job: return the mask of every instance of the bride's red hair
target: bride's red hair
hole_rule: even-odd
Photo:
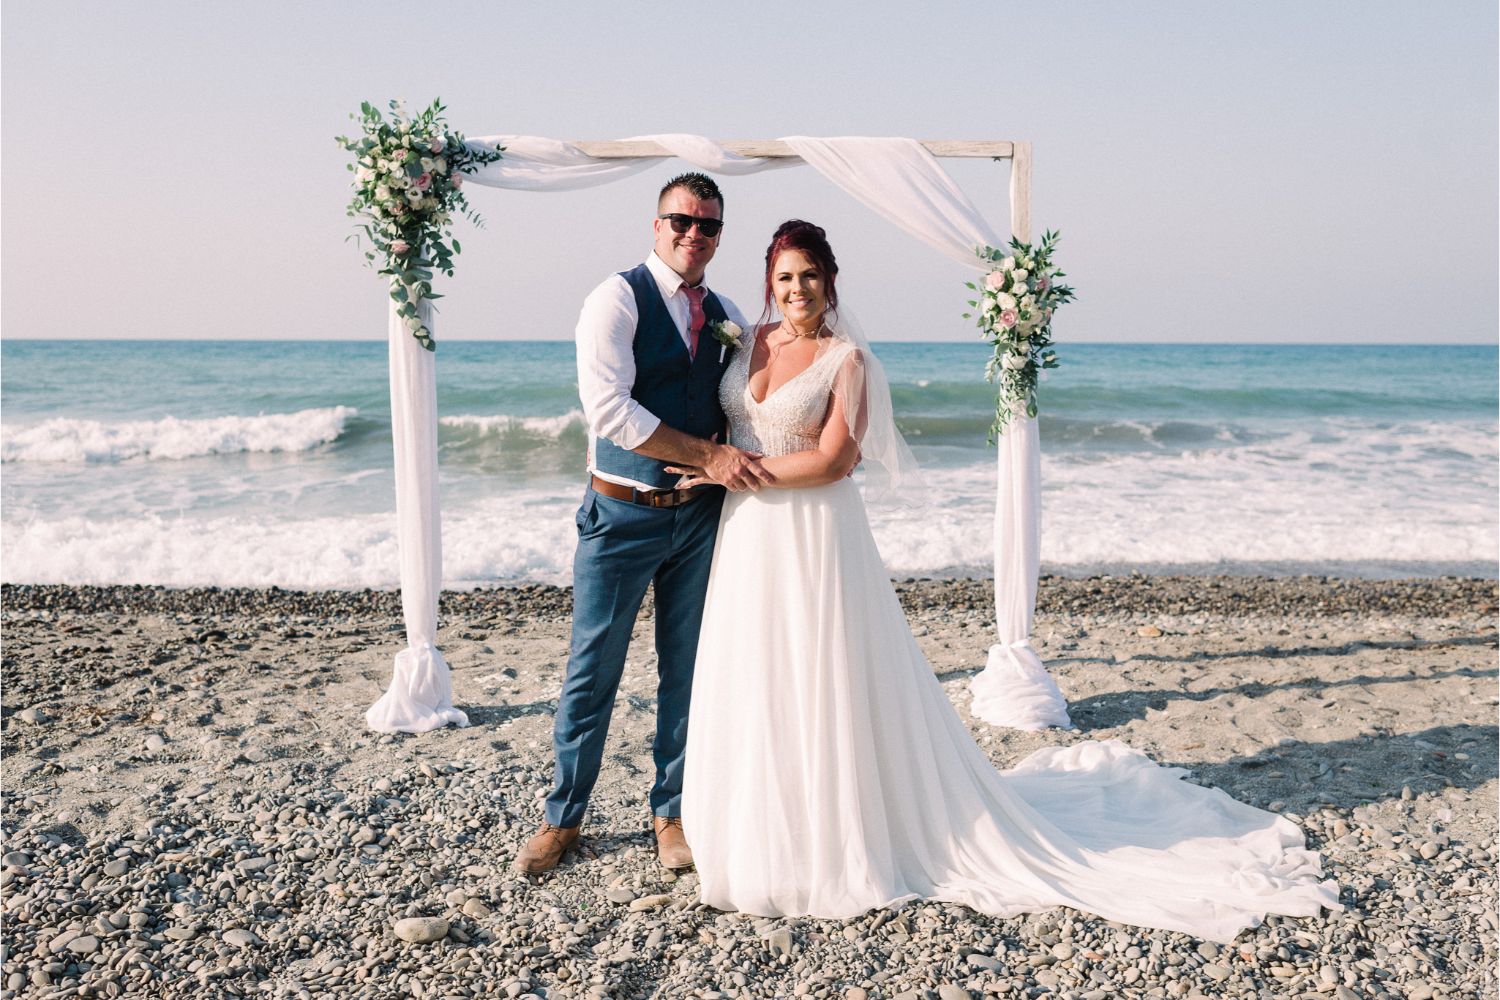
[[[773,311],[772,275],[776,260],[783,251],[796,250],[804,254],[823,275],[829,313],[835,311],[837,306],[836,278],[838,266],[824,229],[811,223],[796,218],[782,223],[776,230],[766,251],[763,308],[759,325],[765,325]]]

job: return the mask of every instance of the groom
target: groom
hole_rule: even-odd
[[[555,782],[545,806],[545,821],[514,859],[516,868],[531,875],[550,871],[578,838],[588,800],[598,775],[610,717],[636,616],[648,585],[654,585],[658,669],[655,779],[650,795],[659,862],[673,871],[691,867],[693,860],[679,817],[692,674],[723,488],[674,489],[678,476],[664,471],[668,465],[694,465],[728,490],[755,489],[774,480],[753,454],[723,443],[725,419],[717,389],[732,354],[713,339],[711,327],[726,320],[746,325],[734,304],[706,288],[703,276],[719,245],[724,199],[713,179],[689,172],[669,180],[658,195],[654,250],[642,264],[604,280],[585,300],[576,331],[579,392],[590,432],[589,486],[576,517],[579,539],[574,562],[574,610],[569,662],[554,726]]]

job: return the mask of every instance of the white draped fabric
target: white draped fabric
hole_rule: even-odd
[[[999,442],[997,507],[995,523],[995,596],[998,642],[990,648],[986,668],[971,680],[971,713],[994,725],[1027,730],[1039,730],[1051,727],[1072,728],[1065,700],[1029,642],[1039,573],[1040,523],[1036,513],[1040,506],[1040,461],[1037,424],[1019,405]]]
[[[409,648],[398,657],[391,689],[366,715],[370,727],[382,730],[422,731],[465,719],[452,705],[448,668],[433,645],[437,596],[441,578],[440,535],[437,499],[435,386],[430,353],[422,350],[392,318],[392,416],[395,435],[403,597]],[[974,679],[974,714],[994,724],[1030,728],[1068,724],[1063,699],[1027,641],[1035,598],[1039,525],[1038,446],[1034,423],[1022,419],[1003,436],[999,453],[1000,486],[995,529],[998,646],[992,648],[987,668]],[[855,137],[818,138],[794,136],[781,139],[800,158],[846,192],[922,242],[981,274],[988,269],[973,253],[978,244],[1001,245],[990,226],[923,145],[912,139]],[[479,185],[534,191],[572,190],[609,183],[649,169],[659,158],[596,158],[563,141],[531,136],[497,135],[469,140],[475,148],[504,147],[504,157],[466,177]],[[794,158],[745,158],[704,137],[682,134],[643,136],[703,171],[737,176],[796,165]],[[1054,705],[1054,711],[1016,709],[1040,704]],[[398,354],[405,381],[398,387]],[[396,350],[398,335],[407,350]]]
[[[401,597],[408,647],[396,656],[391,685],[365,715],[368,728],[381,732],[424,732],[450,724],[468,725],[467,715],[452,705],[450,669],[435,644],[442,558],[437,459],[437,426],[434,355],[415,340],[391,301],[388,319],[388,345],[397,509],[397,534],[401,571]],[[418,307],[421,320],[431,330],[431,303],[424,301]]]

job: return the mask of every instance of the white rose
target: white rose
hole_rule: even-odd
[[[1011,353],[1004,356],[1003,365],[1008,369],[1015,370],[1019,370],[1024,368],[1029,360],[1026,354]]]
[[[1024,269],[1017,269],[1012,274],[1013,280],[1018,283],[1026,280],[1029,275],[1028,271]]]
[[[1001,293],[997,299],[998,305],[1000,309],[1013,309],[1017,307],[1017,301],[1012,295],[1005,293]]]
[[[383,202],[388,201],[392,199],[392,193],[390,188],[384,185],[376,187],[375,194],[375,200]]]
[[[367,167],[362,166],[357,169],[356,174],[357,182],[362,185],[371,181],[375,176],[374,171]]]
[[[435,159],[433,169],[437,173],[442,174],[446,174],[448,170],[448,164],[446,158],[440,156]]]
[[[1000,267],[1002,270],[1009,271],[1015,268],[1016,264],[1016,259],[1012,256],[1003,259],[1000,263]]]
[[[1025,295],[1020,301],[1020,308],[1024,310],[1032,310],[1035,306],[1036,302],[1034,297],[1031,295]]]
[[[415,190],[408,190],[406,193],[406,200],[410,203],[413,208],[420,206],[424,199],[423,193]]]
[[[723,324],[722,328],[724,332],[735,339],[739,339],[743,333],[743,329],[738,324],[731,320],[726,320]]]
[[[423,172],[431,173],[433,170],[434,161],[429,157],[421,157],[419,160]]]

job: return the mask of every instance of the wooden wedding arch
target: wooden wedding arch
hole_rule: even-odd
[[[431,353],[416,345],[393,302],[388,325],[402,599],[408,647],[397,655],[391,685],[365,716],[374,730],[420,732],[451,723],[467,724],[466,716],[452,704],[450,671],[435,645],[437,601],[441,585],[441,540],[437,491],[435,378]],[[971,681],[973,715],[996,725],[1030,729],[1070,725],[1065,701],[1030,645],[1039,563],[1040,526],[1039,445],[1035,419],[1017,412],[999,438],[995,546],[995,594],[997,643],[990,647],[987,665]],[[677,135],[620,140],[560,142],[521,136],[471,140],[473,148],[507,149],[502,165],[513,158],[512,146],[526,139],[546,152],[535,164],[570,169],[630,160],[684,158],[706,172],[748,173],[744,167],[776,160],[808,161],[785,139],[716,141]],[[793,138],[812,154],[806,143],[898,143],[922,148],[921,158],[984,158],[1010,162],[1009,197],[1011,237],[1030,243],[1033,147],[1030,141],[888,140],[813,140]],[[476,174],[472,182],[543,191],[545,185],[489,179]],[[926,161],[972,216],[977,214],[941,169]],[[841,183],[856,198],[901,225],[871,199]],[[431,329],[430,303],[420,304],[422,320]]]

